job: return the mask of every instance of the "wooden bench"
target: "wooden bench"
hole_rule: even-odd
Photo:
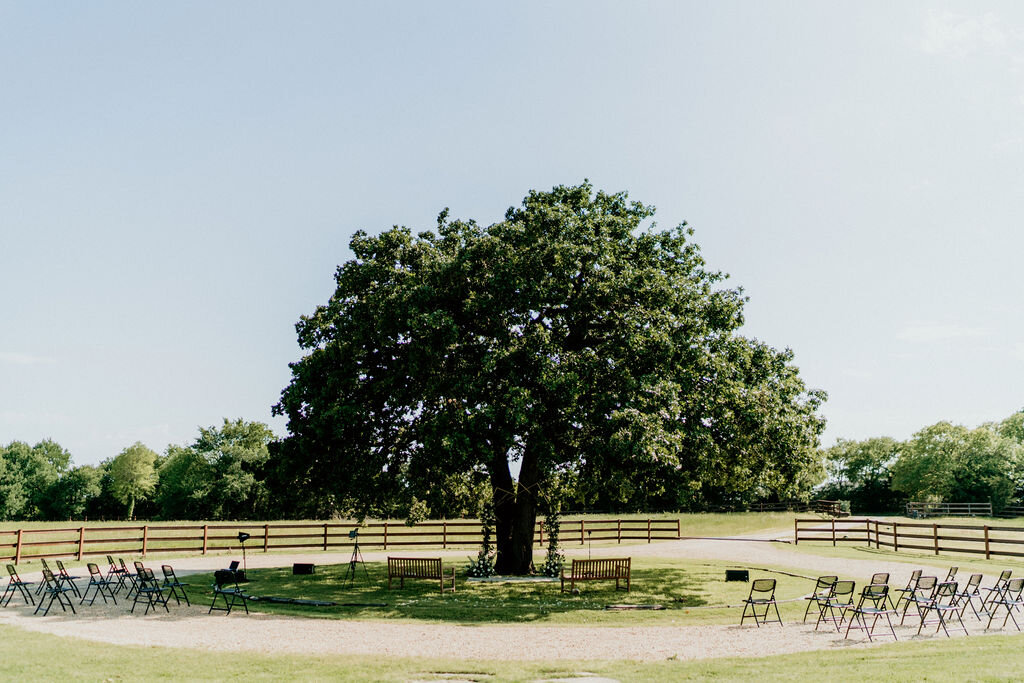
[[[446,573],[442,567],[441,558],[412,558],[388,557],[388,587],[390,591],[393,578],[398,578],[400,582],[400,587],[404,587],[404,579],[409,578],[433,580],[438,581],[441,592],[450,591],[455,592],[455,567],[450,567],[450,574]],[[450,587],[445,584],[450,581]]]
[[[575,582],[598,580],[615,580],[617,590],[630,591],[630,566],[631,558],[604,558],[600,559],[573,559],[569,575],[563,567],[561,575],[561,592],[566,592],[566,581],[569,580],[569,591],[575,590]],[[623,580],[626,586],[620,585]]]

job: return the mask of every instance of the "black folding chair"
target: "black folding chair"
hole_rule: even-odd
[[[872,575],[869,585],[874,585],[876,586],[883,585],[887,587],[886,594],[886,599],[891,609],[895,611],[896,607],[892,600],[889,587],[888,589],[890,574],[887,572],[880,572]]]
[[[950,617],[955,617],[960,626],[953,630],[961,630],[966,634],[968,633],[960,615],[956,597],[958,592],[956,582],[944,582],[937,584],[930,599],[919,603],[921,610],[921,619],[918,631],[918,636],[926,623],[936,623],[936,633],[941,628],[948,638],[951,625]],[[935,619],[931,620],[928,619],[930,613],[935,613]]]
[[[989,614],[989,619],[986,630],[990,627],[993,619],[999,607],[1003,607],[1006,611],[1002,627],[1005,627],[1008,619],[1012,619],[1017,631],[1021,630],[1013,614],[1013,610],[1024,608],[1024,600],[1022,600],[1022,592],[1024,592],[1024,578],[1015,578],[1008,581],[1003,589],[994,600],[990,603],[991,607]]]
[[[988,613],[990,608],[990,604],[1002,593],[1010,579],[1013,570],[1003,570],[992,587],[983,587],[979,590],[985,592],[985,596],[982,602],[982,612]]]
[[[135,594],[135,598],[132,605],[131,612],[134,613],[135,606],[140,602],[146,602],[145,616],[152,609],[156,610],[156,606],[161,605],[165,606],[165,611],[170,612],[167,603],[167,598],[164,594],[164,588],[156,579],[151,569],[143,567],[138,571],[136,579]]]
[[[247,601],[248,597],[239,586],[234,572],[230,570],[216,570],[214,576],[213,592],[214,596],[208,614],[215,610],[230,613],[234,606],[241,604],[248,615]],[[218,606],[218,602],[222,602],[224,606]]]
[[[43,614],[46,616],[55,600],[59,603],[63,611],[70,609],[73,614],[76,613],[71,600],[66,594],[71,592],[71,589],[63,584],[47,567],[42,570],[43,580],[43,591],[42,596],[34,612],[35,615],[42,609],[45,601],[46,607]]]
[[[815,630],[823,623],[831,623],[836,627],[837,633],[841,631],[841,626],[844,622],[846,611],[853,607],[855,582],[851,580],[840,580],[835,583],[831,593],[825,601],[819,604],[820,609],[818,619],[815,625]]]
[[[899,593],[895,606],[897,612],[903,605],[905,613],[906,607],[904,603],[907,602],[916,589],[918,581],[923,574],[923,570],[918,569],[913,571],[905,588],[896,588],[894,592]]]
[[[812,606],[817,607],[820,613],[820,602],[827,599],[830,595],[833,586],[838,579],[838,576],[822,576],[817,578],[814,589],[811,594],[804,598],[807,602],[803,623],[806,623],[807,617]]]
[[[94,563],[88,563],[87,567],[90,575],[90,579],[80,601],[80,604],[84,603],[89,594],[90,588],[94,591],[90,602],[90,606],[94,604],[97,595],[103,598],[104,603],[106,604],[108,595],[116,606],[115,586],[118,580],[104,577],[98,565]]]
[[[967,607],[970,606],[976,618],[980,620],[979,610],[975,607],[974,602],[977,601],[980,607],[984,600],[979,589],[982,578],[982,574],[972,574],[969,578],[968,582],[957,592],[957,601],[960,608],[960,615],[962,619]]]
[[[164,577],[163,587],[170,589],[170,595],[175,598],[176,604],[180,604],[179,594],[185,601],[188,606],[190,606],[190,601],[184,588],[190,584],[181,582],[178,580],[173,569],[170,565],[162,565],[162,570]]]
[[[930,604],[938,581],[936,577],[932,576],[923,576],[918,579],[915,590],[909,595],[904,603],[903,610],[900,623],[903,624],[908,610],[911,605],[915,607],[918,617],[922,619],[922,615],[924,607]]]
[[[57,566],[58,572],[57,576],[64,586],[69,586],[77,597],[81,598],[81,595],[75,581],[84,577],[70,575],[66,569],[62,561],[58,559],[55,561]]]
[[[123,558],[119,558],[118,557],[121,569],[121,575],[123,578],[123,584],[127,590],[125,597],[126,600],[134,595],[137,589],[137,570],[135,575],[128,569]]]
[[[126,576],[127,570],[124,566],[123,561],[119,565],[110,554],[106,556],[109,566],[107,572],[106,578],[114,582],[114,591],[117,592],[122,588],[127,588],[126,584],[127,580]]]
[[[857,605],[850,611],[852,616],[849,620],[844,638],[848,638],[851,629],[864,630],[870,642],[875,634],[875,628],[880,618],[884,617],[893,638],[898,639],[890,618],[897,613],[888,597],[889,586],[883,583],[878,584],[871,584],[864,587]],[[866,620],[871,616],[871,624]]]
[[[945,582],[949,582],[954,581],[956,576],[958,572],[958,566],[951,566],[944,581]]]
[[[14,565],[6,565],[9,576],[9,581],[5,589],[3,596],[0,596],[0,603],[4,607],[8,606],[15,592],[20,593],[27,605],[35,605],[30,587],[32,583],[21,580]]]

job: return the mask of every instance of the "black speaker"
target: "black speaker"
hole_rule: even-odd
[[[294,563],[293,566],[293,575],[311,575],[315,573],[315,565],[310,563]]]
[[[749,582],[749,570],[729,570],[727,569],[725,573],[725,581],[738,581]]]

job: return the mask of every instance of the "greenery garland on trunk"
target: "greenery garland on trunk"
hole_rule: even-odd
[[[558,504],[552,504],[547,507],[544,524],[548,536],[547,553],[545,561],[540,570],[541,575],[551,577],[559,577],[565,559],[564,555],[560,550],[559,538],[561,513]]]
[[[471,558],[466,570],[469,577],[488,577],[495,574],[495,554],[492,541],[495,523],[495,516],[493,506],[490,502],[485,502],[481,507],[480,515],[482,539],[481,548],[475,560]]]

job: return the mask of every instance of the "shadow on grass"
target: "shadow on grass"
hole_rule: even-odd
[[[290,568],[256,569],[248,572],[252,580],[243,587],[250,595],[337,602],[336,606],[322,607],[250,602],[250,610],[273,614],[341,619],[352,618],[392,618],[467,623],[526,623],[544,620],[555,614],[601,611],[608,605],[634,605],[661,604],[667,611],[707,605],[721,580],[721,572],[713,569],[668,567],[633,569],[631,592],[616,591],[614,581],[596,581],[579,584],[580,594],[561,593],[560,583],[489,583],[467,582],[464,575],[457,576],[457,592],[441,594],[437,582],[406,579],[404,588],[399,588],[397,579],[388,590],[386,564],[367,562],[365,574],[360,564],[355,581],[345,581],[348,565],[317,566],[314,575],[293,575]],[[188,577],[193,590],[212,583],[212,574],[198,574]],[[196,598],[197,604],[213,598],[208,590]]]

